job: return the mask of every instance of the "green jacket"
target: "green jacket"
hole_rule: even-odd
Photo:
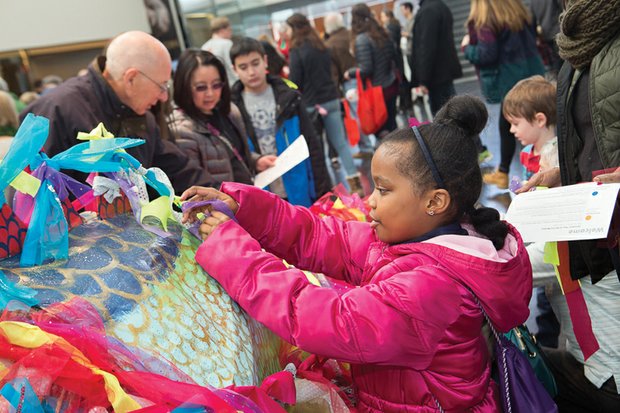
[[[470,44],[464,48],[464,55],[475,67],[480,80],[482,92],[489,103],[499,103],[515,84],[522,79],[539,74],[544,74],[545,69],[537,49],[534,28],[528,25],[518,32],[504,29],[497,33],[490,28],[485,26],[477,30],[470,24],[467,31],[470,36]]]
[[[620,34],[603,49],[594,59],[591,65],[591,79],[590,83],[593,125],[595,138],[601,159],[605,168],[620,167]]]
[[[589,81],[590,109],[594,138],[603,167],[604,169],[620,167],[620,33],[606,45],[593,59],[590,66]],[[558,91],[557,112],[558,118],[557,135],[562,184],[568,185],[577,183],[579,179],[578,158],[583,145],[573,125],[572,108],[572,92],[576,70],[565,62],[558,76]],[[571,275],[574,280],[589,274],[595,283],[614,268],[606,249],[597,247],[597,240],[569,242]]]
[[[590,66],[589,90],[590,98],[590,107],[594,137],[604,168],[611,168],[620,167],[620,33],[594,57]],[[569,104],[571,88],[576,71],[566,62],[558,77],[558,133],[562,179],[564,185],[576,183],[578,173],[576,159],[578,155],[580,140],[572,126],[573,122],[571,108]]]

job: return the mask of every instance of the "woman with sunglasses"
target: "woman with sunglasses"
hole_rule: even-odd
[[[247,142],[245,129],[239,110],[230,100],[230,89],[223,63],[213,53],[193,48],[185,50],[181,55],[174,78],[174,100],[177,108],[174,112],[173,126],[177,133],[177,143],[190,157],[191,162],[196,162],[211,175],[211,185],[218,187],[223,181],[232,181],[251,184],[255,169],[263,170],[274,164],[275,156],[271,155],[258,158],[257,154],[250,152]]]

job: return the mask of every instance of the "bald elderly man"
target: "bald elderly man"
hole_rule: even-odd
[[[170,178],[177,194],[194,185],[210,185],[206,173],[195,164],[190,164],[187,157],[175,144],[161,139],[158,125],[154,116],[149,110],[159,102],[165,102],[169,97],[169,86],[171,74],[171,59],[168,51],[160,41],[145,32],[131,31],[119,35],[111,41],[104,56],[99,56],[90,64],[86,75],[69,79],[24,109],[20,116],[22,120],[29,113],[44,116],[50,120],[50,133],[43,149],[50,157],[80,142],[76,138],[78,132],[92,130],[101,121],[114,136],[146,139],[146,144],[126,150],[147,168],[153,166],[160,167]],[[77,180],[84,181],[85,175],[75,174]]]

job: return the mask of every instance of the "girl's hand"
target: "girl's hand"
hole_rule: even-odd
[[[275,155],[264,155],[259,158],[256,162],[256,171],[261,172],[275,165],[275,160],[276,162],[277,156]]]
[[[514,192],[517,194],[528,192],[532,188],[539,186],[544,186],[550,188],[560,186],[561,182],[560,170],[558,166],[547,170],[539,172],[533,175],[528,181],[524,183],[522,187]]]
[[[199,234],[204,241],[217,227],[230,219],[227,215],[221,212],[217,211],[212,211],[210,215],[204,219],[199,227]]]
[[[234,214],[238,211],[239,205],[233,198],[228,195],[213,188],[202,187],[198,186],[193,186],[182,193],[181,198],[182,201],[194,201],[217,200],[223,201]],[[184,213],[182,221],[183,223],[196,221],[197,219],[196,215],[200,212],[205,212],[194,208],[193,210]],[[212,214],[216,214],[215,210]]]

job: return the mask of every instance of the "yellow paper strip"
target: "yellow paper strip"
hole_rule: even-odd
[[[170,203],[170,198],[167,196],[162,196],[154,200],[143,206],[141,210],[140,223],[148,216],[152,216],[158,219],[163,227],[164,230],[167,231],[167,222],[169,218],[173,218],[172,210]]]
[[[317,277],[312,273],[304,270],[303,272],[309,282],[314,285],[320,287],[321,285]]]
[[[101,121],[94,129],[87,133],[85,132],[78,132],[77,139],[80,140],[96,140],[103,139],[114,138],[114,135],[107,131],[107,130]]]
[[[557,246],[557,242],[546,242],[544,247],[543,262],[557,266],[561,263],[559,261],[559,256]]]
[[[560,263],[559,255],[557,246],[557,242],[546,242],[544,249],[543,262],[551,264],[554,266],[555,273],[557,281],[560,286],[563,295],[565,295],[564,289],[559,272],[558,267]]]
[[[31,175],[24,171],[21,171],[19,174],[10,184],[13,188],[20,192],[30,195],[34,197],[40,188],[41,182],[39,179]]]

